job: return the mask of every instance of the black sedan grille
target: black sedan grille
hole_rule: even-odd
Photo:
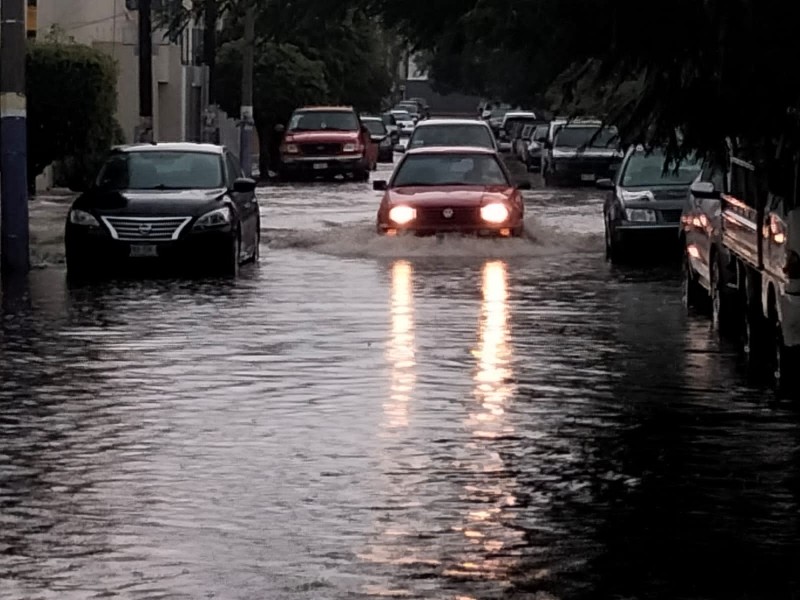
[[[180,234],[190,221],[192,217],[156,217],[152,218],[146,217],[102,217],[113,238],[121,241],[140,242],[163,242],[177,240]]]
[[[340,154],[342,151],[342,144],[338,143],[306,143],[299,146],[301,153],[306,156],[334,156]]]
[[[437,208],[428,207],[417,209],[417,225],[424,227],[429,227],[456,228],[464,226],[475,226],[479,221],[479,208],[455,207],[439,207]]]

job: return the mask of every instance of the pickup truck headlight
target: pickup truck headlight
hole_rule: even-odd
[[[629,221],[634,222],[656,222],[656,216],[655,211],[647,209],[626,209],[626,216]]]
[[[297,154],[299,153],[299,149],[297,145],[292,143],[284,145],[284,152],[288,154]]]
[[[195,230],[204,230],[220,228],[231,224],[232,220],[232,215],[229,207],[223,207],[209,212],[203,215],[198,219],[193,228]]]
[[[95,217],[88,212],[78,209],[72,209],[69,214],[69,220],[71,224],[87,227],[99,227],[99,222]]]
[[[343,148],[343,152],[348,153],[354,153],[359,151],[359,146],[355,143],[346,143]]]

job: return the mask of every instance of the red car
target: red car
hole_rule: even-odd
[[[491,149],[471,147],[427,147],[408,151],[398,165],[390,181],[374,181],[373,189],[385,192],[377,216],[378,233],[389,235],[411,232],[420,235],[454,232],[470,234],[509,237],[522,235],[524,228],[524,205],[520,189],[530,189],[530,182],[514,185],[506,167],[497,152]]]
[[[351,176],[358,181],[366,181],[369,177],[369,171],[375,169],[377,162],[377,149],[372,142],[370,131],[363,125],[354,109],[350,107],[308,107],[295,110],[287,127],[278,126],[277,130],[284,133],[280,151],[280,174],[283,179],[307,178],[340,175]]]

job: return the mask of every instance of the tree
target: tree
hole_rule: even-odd
[[[28,169],[30,184],[49,165],[55,161],[68,159],[74,170],[73,176],[84,180],[95,171],[96,163],[111,145],[119,141],[120,130],[114,116],[116,109],[116,65],[109,56],[90,47],[71,43],[46,41],[29,43],[27,53],[27,79],[29,160]]]

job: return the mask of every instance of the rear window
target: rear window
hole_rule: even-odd
[[[387,131],[382,121],[374,120],[366,120],[362,122],[365,125],[372,135],[386,135]]]
[[[350,111],[302,111],[294,114],[291,119],[289,126],[289,131],[312,131],[325,130],[348,131],[358,131],[359,127],[359,121],[355,113]]]
[[[557,131],[555,138],[555,147],[576,148],[588,147],[593,148],[613,148],[617,146],[618,142],[618,137],[616,129],[612,128],[586,127],[563,127]]]
[[[432,125],[417,127],[410,141],[409,147],[414,148],[436,146],[464,146],[490,148],[494,148],[492,137],[487,128],[481,125]]]

